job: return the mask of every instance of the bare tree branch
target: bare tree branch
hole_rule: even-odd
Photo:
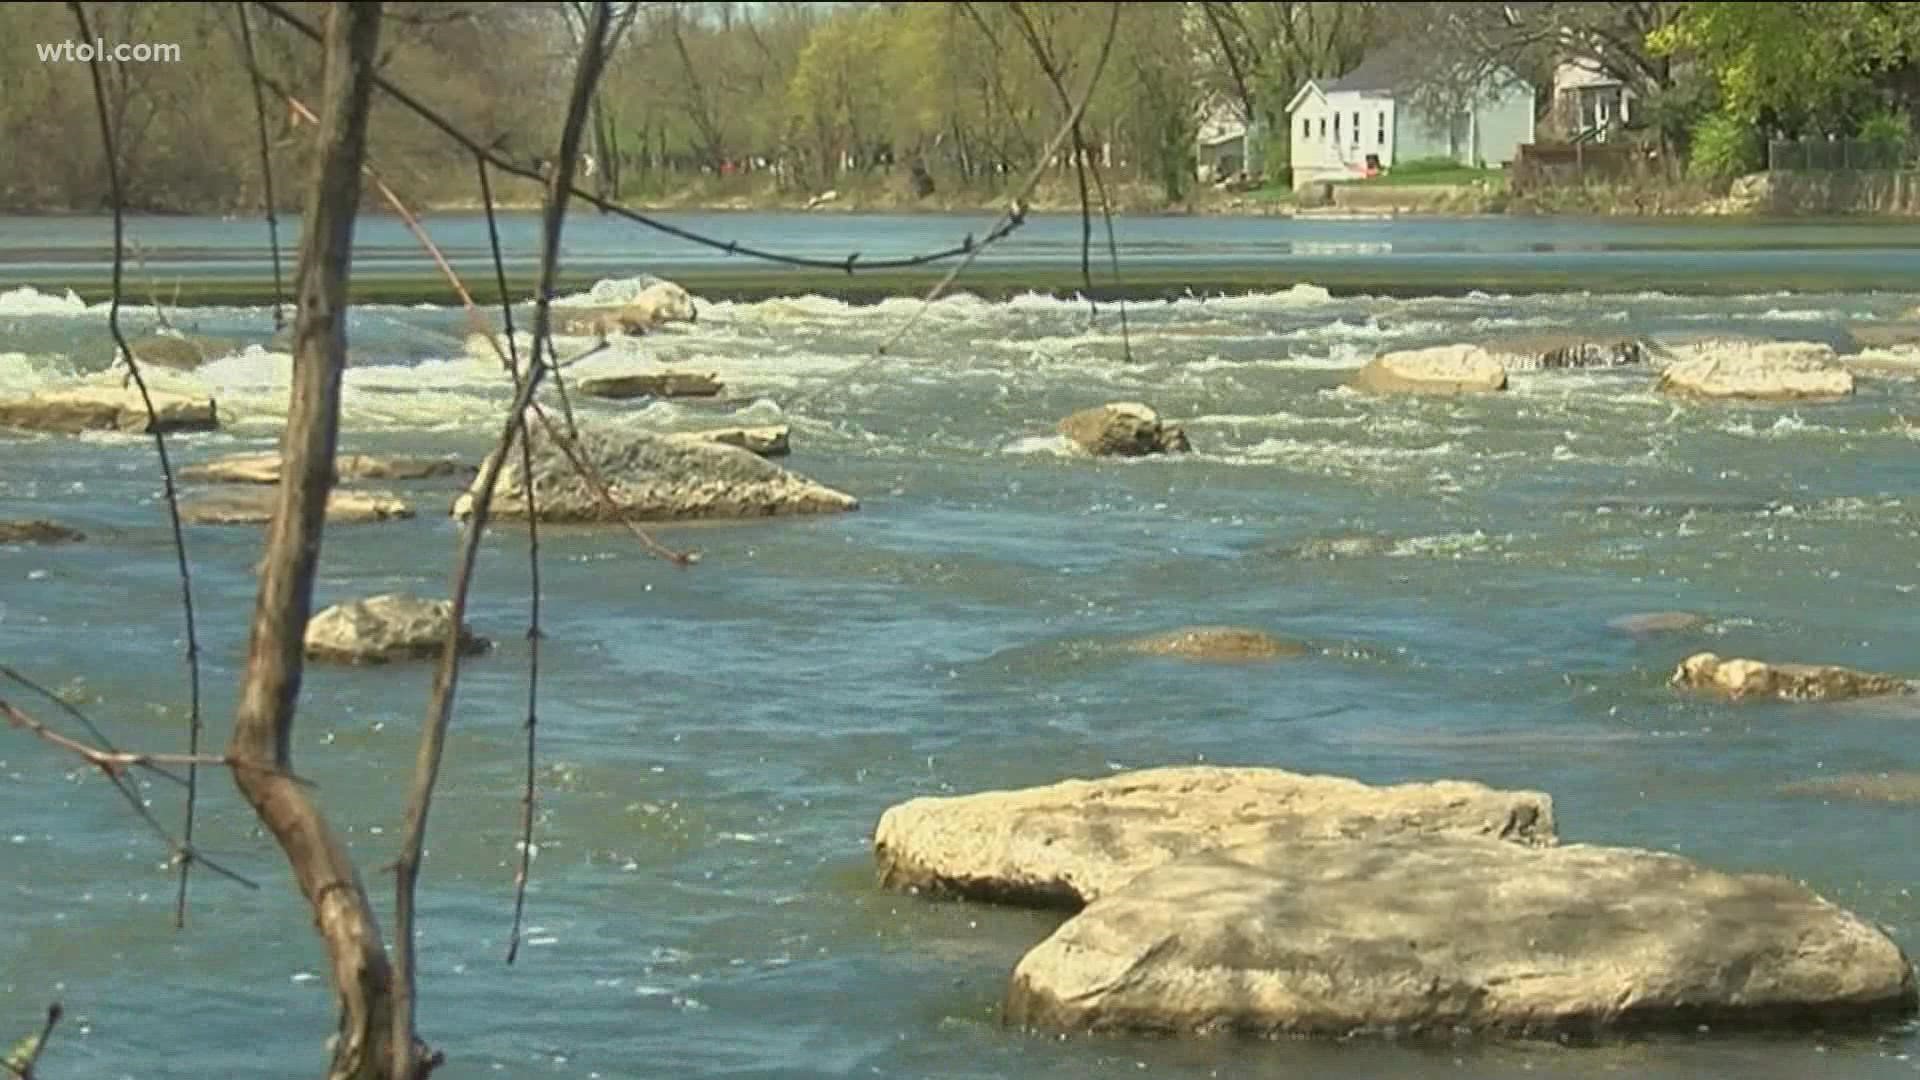
[[[400,853],[395,863],[395,969],[391,1045],[398,1077],[408,1074],[399,1066],[410,1061],[416,1012],[415,895],[431,803],[445,748],[460,667],[460,634],[479,543],[484,534],[494,490],[504,460],[516,437],[524,437],[525,411],[546,370],[541,363],[542,348],[550,348],[550,301],[558,268],[560,239],[588,106],[601,73],[611,18],[610,4],[598,0],[580,56],[546,200],[540,277],[535,300],[532,356],[495,454],[491,456],[479,481],[455,571],[450,631],[441,653],[411,785]]]
[[[379,3],[338,4],[329,9],[314,172],[307,193],[297,271],[292,383],[281,445],[283,468],[267,540],[229,755],[247,767],[232,770],[237,787],[284,851],[326,948],[339,1014],[329,1080],[417,1080],[434,1062],[410,1037],[397,1052],[390,1048],[392,971],[375,915],[350,853],[307,790],[277,775],[291,766],[293,730],[303,668],[303,643],[334,469],[342,374],[345,366],[347,286],[381,16]],[[406,1067],[388,1073],[395,1059]]]
[[[971,256],[1003,239],[1025,222],[1024,214],[1005,218],[977,242],[970,237],[955,246],[919,255],[862,261],[858,251],[836,260],[789,255],[708,236],[661,221],[578,187],[569,186],[568,195],[606,212],[656,231],[711,249],[777,264],[805,268],[838,270],[851,274],[858,270],[908,269]],[[391,81],[376,75],[376,86],[471,153],[481,157],[504,173],[544,182],[541,172],[532,166],[510,161],[491,146],[483,145]],[[321,40],[319,31],[273,0],[256,0],[260,7],[313,40]]]
[[[201,729],[201,703],[199,653],[191,574],[174,478],[164,434],[148,385],[120,327],[119,315],[123,294],[124,254],[124,194],[121,187],[118,160],[97,51],[89,56],[89,68],[112,196],[114,250],[109,330],[145,407],[162,475],[180,583],[186,638],[185,656],[189,686],[189,752],[197,752]],[[184,831],[179,851],[191,851],[197,790],[197,772],[189,765]],[[180,863],[180,883],[175,912],[175,927],[184,927],[190,859]],[[94,40],[83,3],[70,0],[82,42]]]

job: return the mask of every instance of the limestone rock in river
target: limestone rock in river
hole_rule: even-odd
[[[560,322],[560,333],[600,336],[627,335],[643,335],[672,322],[696,322],[698,314],[694,299],[684,288],[672,282],[658,279],[644,288],[630,301],[623,304],[582,310],[572,313],[554,312]]]
[[[84,534],[77,530],[46,520],[0,520],[0,544],[79,542],[85,539]]]
[[[610,489],[614,501],[632,520],[652,522],[709,519],[735,519],[857,510],[859,500],[772,464],[744,449],[715,442],[684,439],[606,427],[582,427],[577,444],[581,458],[592,465]],[[540,520],[559,522],[610,522],[620,520],[604,504],[542,424],[532,428],[535,499]],[[495,491],[490,513],[501,518],[525,518],[527,511],[521,454],[509,454]],[[452,512],[463,519],[471,513],[473,490],[458,498]]]
[[[311,659],[344,663],[374,664],[438,656],[451,627],[452,603],[446,600],[429,601],[407,594],[385,594],[327,608],[310,618],[304,636],[305,654]],[[484,652],[490,644],[463,625],[460,636],[462,653]]]
[[[1339,837],[1379,838],[1403,833],[1489,836],[1529,846],[1556,843],[1552,800],[1541,792],[1494,790],[1478,783],[1455,781],[1373,786],[1342,777],[1305,775],[1277,769],[1196,766],[1149,769],[1020,790],[913,799],[888,809],[877,824],[874,847],[881,886],[926,894],[1045,907],[1077,907],[1111,893],[1144,871],[1192,853],[1260,841]]]
[[[1360,390],[1383,394],[1453,395],[1502,391],[1508,387],[1506,368],[1487,349],[1471,345],[1449,345],[1382,354],[1360,369],[1354,377],[1353,385]]]
[[[1634,338],[1570,335],[1540,335],[1502,339],[1487,343],[1486,349],[1511,371],[1600,368],[1642,365],[1647,362],[1648,354],[1644,342]]]
[[[1782,794],[1826,798],[1844,798],[1865,801],[1899,803],[1920,803],[1920,772],[1898,771],[1887,773],[1859,773],[1828,776],[1787,784],[1780,789]]]
[[[789,425],[769,425],[712,429],[672,434],[668,438],[718,443],[742,448],[763,457],[785,456],[790,452]]]
[[[469,479],[477,470],[472,466],[451,458],[399,458],[343,453],[335,459],[335,482],[351,482],[365,480],[410,480],[457,476]],[[231,455],[183,467],[179,476],[184,481],[273,485],[280,482],[282,461],[278,450],[260,453]]]
[[[1860,322],[1849,325],[1848,334],[1856,350],[1868,348],[1909,350],[1920,348],[1920,321],[1890,321],[1886,322]]]
[[[278,497],[278,488],[257,487],[220,490],[183,499],[180,508],[183,521],[193,524],[214,525],[244,525],[265,524],[271,520]],[[387,493],[336,489],[330,492],[326,508],[326,523],[331,524],[353,524],[414,517],[413,506],[398,497]]]
[[[617,400],[623,400],[641,397],[711,397],[719,394],[723,387],[714,374],[669,372],[665,373],[641,373],[581,378],[578,383],[580,392],[589,396]]]
[[[1734,399],[1760,401],[1832,400],[1854,393],[1854,376],[1834,364],[1834,350],[1823,344],[1800,342],[1776,342],[1745,347],[1733,346],[1701,349],[1694,357],[1669,365],[1661,375],[1659,389],[1671,394],[1708,399]]]
[[[115,431],[132,434],[152,434],[154,427],[138,389],[92,386],[78,389],[40,393],[21,398],[0,400],[0,428],[13,428],[50,433],[73,434],[92,431]],[[219,425],[214,401],[155,391],[151,394],[159,432],[168,433],[214,430]]]
[[[1607,623],[1610,628],[1634,636],[1693,631],[1706,627],[1709,621],[1705,616],[1683,611],[1665,611],[1629,614],[1612,619]]]
[[[1866,1023],[1913,1013],[1916,987],[1907,958],[1888,935],[1783,876],[1723,873],[1671,854],[1583,845],[1537,849],[1461,835],[1276,840],[1194,855],[1149,871],[1080,912],[1019,962],[1008,988],[1005,1019],[1020,1026],[1064,1030],[1347,1036],[1357,1033],[1451,1038],[1461,1033],[1583,1037],[1633,1030],[1762,1030]]]
[[[1146,454],[1191,451],[1191,446],[1183,430],[1177,425],[1165,424],[1152,408],[1142,403],[1118,402],[1078,411],[1061,421],[1057,429],[1083,451],[1096,456],[1141,456]]]
[[[1675,686],[1721,694],[1733,700],[1762,697],[1790,700],[1833,700],[1898,693],[1908,690],[1909,681],[1892,675],[1863,672],[1838,666],[1789,663],[1775,664],[1746,658],[1724,659],[1709,651],[1687,657],[1676,669],[1670,681]]]
[[[1240,662],[1296,657],[1307,654],[1307,647],[1299,642],[1282,639],[1258,630],[1235,627],[1218,626],[1188,628],[1131,640],[1123,646],[1127,651],[1150,655],[1203,661]]]
[[[200,337],[189,337],[170,334],[157,334],[128,340],[128,346],[137,362],[144,365],[153,365],[176,370],[192,370],[211,360],[239,352],[242,346],[238,342]]]

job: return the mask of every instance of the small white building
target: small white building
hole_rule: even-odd
[[[1308,80],[1288,105],[1294,183],[1360,178],[1411,161],[1443,158],[1471,166],[1503,166],[1518,158],[1519,147],[1534,140],[1533,87],[1509,72],[1443,121],[1423,115],[1398,101],[1397,90],[1407,82],[1397,53],[1378,53],[1341,78]]]
[[[1604,142],[1610,135],[1628,122],[1635,107],[1633,93],[1620,80],[1604,72],[1596,62],[1584,59],[1569,59],[1557,65],[1554,74],[1553,118],[1561,133],[1569,139],[1582,139]]]

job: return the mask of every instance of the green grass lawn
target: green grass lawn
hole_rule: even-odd
[[[1458,164],[1450,159],[1436,158],[1411,161],[1398,164],[1378,177],[1342,182],[1383,186],[1448,185],[1465,185],[1481,182],[1504,183],[1504,171],[1498,168],[1480,168]]]

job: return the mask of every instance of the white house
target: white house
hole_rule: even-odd
[[[1604,142],[1609,134],[1628,121],[1635,106],[1633,93],[1619,79],[1607,74],[1592,60],[1571,59],[1557,65],[1554,74],[1554,116],[1560,132],[1569,138],[1588,138]]]
[[[1508,164],[1517,158],[1520,146],[1535,139],[1532,86],[1510,73],[1465,104],[1454,116],[1439,122],[1399,102],[1395,91],[1409,82],[1397,53],[1378,53],[1341,78],[1308,80],[1288,104],[1294,184],[1354,178],[1415,160],[1446,158],[1464,165],[1487,166]]]

